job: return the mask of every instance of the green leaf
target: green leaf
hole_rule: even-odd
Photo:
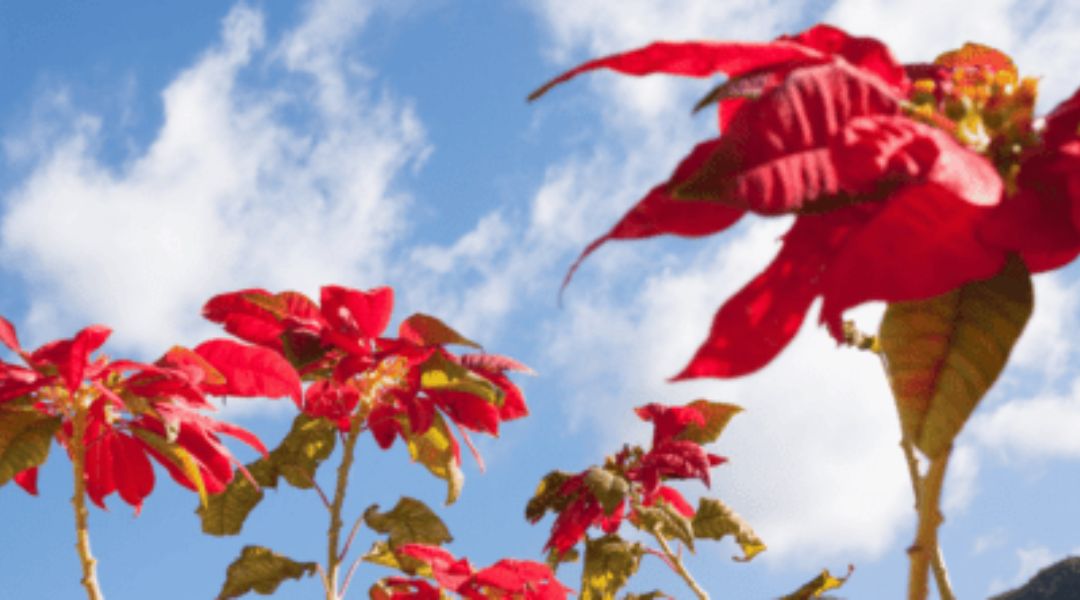
[[[42,464],[48,455],[52,438],[62,422],[60,418],[44,415],[34,410],[0,410],[0,485],[4,485],[21,471]]]
[[[637,572],[644,550],[640,543],[631,543],[613,534],[599,538],[586,540],[580,600],[601,600],[612,599],[619,590],[625,586],[630,576]]]
[[[437,318],[426,314],[416,313],[405,319],[399,327],[401,337],[426,345],[442,345],[453,344],[469,346],[479,349],[483,348],[479,344],[467,338]]]
[[[231,563],[227,569],[226,580],[218,596],[218,600],[225,600],[239,597],[252,591],[264,595],[273,594],[281,583],[287,578],[298,579],[316,573],[317,565],[313,562],[298,562],[278,554],[266,548],[255,546],[244,546],[240,557]]]
[[[710,539],[719,540],[731,534],[744,552],[744,557],[733,557],[734,560],[742,562],[751,560],[755,556],[766,549],[766,545],[743,519],[718,499],[708,498],[701,498],[692,522],[694,536],[700,539]]]
[[[701,445],[716,441],[728,424],[733,416],[744,410],[740,407],[732,404],[711,401],[703,399],[697,399],[686,406],[698,410],[705,418],[705,425],[689,424],[685,430],[678,435],[677,439],[689,440]]]
[[[540,482],[533,497],[528,501],[525,512],[526,519],[531,522],[535,522],[541,519],[549,510],[555,513],[561,513],[573,498],[561,493],[561,489],[565,482],[573,477],[573,474],[556,470],[548,473]]]
[[[198,507],[197,512],[201,520],[203,533],[221,536],[239,534],[248,515],[263,498],[264,494],[261,488],[275,487],[277,482],[277,473],[270,461],[260,460],[247,465],[248,472],[260,487],[258,488],[242,474],[236,474],[223,492],[208,497],[206,505]]]
[[[326,419],[311,417],[302,413],[295,418],[290,431],[277,448],[270,453],[270,459],[279,474],[292,486],[303,489],[313,488],[315,473],[320,463],[328,458],[333,452],[337,436],[337,429],[335,424]]]
[[[853,565],[849,565],[847,574],[843,578],[838,578],[831,575],[828,570],[823,570],[822,573],[812,580],[808,582],[792,593],[782,597],[780,600],[810,600],[814,598],[820,598],[825,591],[836,589],[841,587],[851,575],[854,569]]]
[[[652,506],[635,506],[635,525],[645,531],[657,534],[668,540],[677,539],[683,542],[689,550],[694,551],[694,529],[691,521],[665,501]]]
[[[612,515],[630,491],[629,481],[620,476],[602,468],[594,467],[588,470],[583,481],[600,503],[606,515]]]
[[[930,458],[936,458],[946,453],[971,413],[1001,372],[1032,311],[1033,297],[1030,275],[1021,261],[1013,256],[999,275],[987,280],[970,283],[943,295],[927,300],[893,303],[886,310],[879,333],[880,344],[905,436]]]
[[[456,443],[441,414],[436,413],[431,426],[422,434],[417,435],[411,432],[407,419],[402,420],[402,429],[408,451],[412,460],[423,464],[431,473],[447,482],[447,505],[453,504],[458,497],[463,486],[464,476],[458,463],[454,449]]]
[[[222,493],[209,496],[205,504],[196,511],[201,520],[203,533],[214,535],[236,535],[240,532],[247,517],[264,497],[261,488],[273,488],[277,486],[279,476],[295,487],[306,489],[312,487],[316,471],[320,463],[330,456],[336,442],[336,425],[325,419],[311,417],[301,413],[294,420],[290,431],[268,457],[248,464],[247,468],[258,487],[241,474],[237,474]]]
[[[453,539],[443,521],[422,501],[409,497],[402,497],[390,511],[379,513],[377,504],[371,505],[363,514],[364,521],[374,531],[388,535],[389,549],[395,550],[404,544],[413,543],[436,545],[451,542]]]

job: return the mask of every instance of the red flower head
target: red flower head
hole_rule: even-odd
[[[298,392],[299,382],[286,363],[285,372],[273,373],[280,359],[270,351],[222,340],[206,343],[193,351],[177,346],[153,364],[91,356],[104,344],[111,330],[100,326],[87,327],[70,339],[54,341],[28,353],[21,348],[10,323],[0,317],[0,341],[21,357],[26,367],[0,362],[0,430],[48,432],[45,437],[24,436],[21,468],[14,480],[35,495],[37,467],[48,453],[48,436],[54,436],[72,458],[83,462],[86,495],[102,509],[106,497],[115,492],[138,511],[155,485],[151,457],[164,467],[177,482],[205,496],[223,491],[234,475],[233,466],[238,463],[218,435],[233,436],[266,455],[263,444],[247,430],[207,417],[202,411],[215,409],[205,394],[277,396]]]
[[[1077,255],[1076,227],[1060,234],[1070,241],[1044,250],[1011,217],[995,217],[1011,203],[1031,221],[1039,221],[1039,207],[1050,202],[1069,215],[1076,196],[1074,147],[1079,100],[1075,98],[1050,114],[1041,159],[1028,158],[1037,140],[1030,125],[1035,84],[1017,79],[1011,60],[994,50],[973,46],[943,56],[933,65],[900,65],[878,40],[851,36],[832,26],[820,25],[766,44],[715,42],[662,43],[584,63],[540,88],[532,97],[581,73],[602,68],[632,75],[658,73],[702,77],[724,72],[729,78],[701,103],[718,102],[722,135],[696,146],[667,181],[654,188],[606,234],[589,245],[567,275],[567,281],[584,258],[608,240],[644,238],[662,234],[698,236],[724,231],[748,212],[766,216],[789,214],[797,216],[772,264],[718,310],[707,339],[676,379],[710,376],[733,377],[753,372],[770,362],[794,337],[815,297],[823,299],[820,319],[838,341],[843,339],[843,312],[869,300],[893,302],[928,298],[999,273],[1011,251],[1021,251],[1033,271],[1060,265]],[[1035,192],[1025,181],[1025,172],[1044,182],[1041,170],[1057,174],[1054,190]],[[1020,170],[1018,202],[1004,192]],[[995,218],[1000,219],[995,236],[984,231]]]

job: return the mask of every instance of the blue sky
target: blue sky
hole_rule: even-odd
[[[633,405],[708,397],[746,407],[715,448],[732,461],[716,470],[712,491],[745,516],[771,547],[751,564],[733,563],[730,542],[701,547],[689,565],[716,598],[770,598],[790,591],[822,569],[858,568],[841,597],[901,599],[914,514],[891,399],[874,359],[837,348],[812,324],[778,360],[758,374],[736,381],[665,384],[697,346],[715,308],[770,259],[786,221],[751,221],[717,239],[613,244],[587,263],[557,308],[557,286],[574,255],[669,170],[693,142],[713,134],[714,119],[687,110],[711,83],[593,75],[528,106],[523,97],[551,75],[586,58],[666,38],[767,39],[823,19],[888,41],[903,61],[921,60],[971,39],[1009,50],[1025,73],[1043,75],[1044,110],[1073,91],[1080,68],[1080,8],[1067,1],[984,1],[977,13],[957,0],[813,2],[746,0],[472,2],[362,0],[226,3],[0,2],[0,312],[16,324],[27,346],[64,336],[93,321],[113,326],[110,355],[152,359],[175,342],[194,343],[218,332],[199,318],[200,304],[213,293],[250,286],[315,292],[324,283],[397,289],[396,320],[418,310],[439,315],[491,350],[521,358],[540,374],[522,381],[534,415],[479,443],[489,468],[482,474],[466,458],[466,486],[459,504],[440,510],[456,539],[451,549],[485,565],[505,555],[538,559],[551,522],[530,527],[521,514],[538,478],[549,469],[579,470],[648,431],[630,415]],[[1008,369],[959,440],[947,489],[943,543],[959,597],[977,598],[1019,583],[1040,567],[1080,549],[1080,525],[1069,500],[1079,494],[1080,350],[1074,340],[1080,305],[1076,266],[1037,280],[1037,312]],[[266,545],[300,560],[321,560],[326,519],[315,495],[285,489],[269,494],[238,539],[203,538],[193,511],[198,500],[159,474],[159,484],[138,518],[115,498],[90,521],[104,589],[109,599],[213,597],[229,562],[246,542]],[[0,491],[0,511],[7,516],[0,556],[4,597],[32,600],[79,597],[67,463],[55,452],[43,469],[40,498],[8,486]],[[403,493],[440,505],[444,488],[396,448],[384,453],[365,442],[346,503],[353,516],[375,501],[388,508]],[[274,444],[288,427],[294,408],[281,402],[235,402],[224,413]],[[679,581],[654,564],[633,579],[631,590],[687,594]],[[278,598],[311,598],[320,586],[311,580],[281,586]],[[349,597],[361,597],[381,570],[364,566]],[[869,305],[854,312],[864,329],[872,329],[882,309]]]

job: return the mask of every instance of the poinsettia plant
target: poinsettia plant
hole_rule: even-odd
[[[481,347],[434,316],[417,313],[402,320],[395,336],[386,335],[393,308],[393,290],[385,287],[364,291],[325,285],[317,302],[298,292],[271,293],[260,289],[247,289],[215,296],[204,306],[204,316],[240,338],[268,350],[292,366],[307,385],[302,397],[295,396],[299,412],[287,437],[268,456],[247,466],[252,480],[237,480],[199,511],[204,532],[220,536],[239,533],[246,518],[263,497],[262,489],[277,486],[279,477],[295,487],[316,489],[330,515],[326,565],[293,561],[264,549],[248,549],[231,567],[220,597],[229,598],[260,588],[257,584],[277,586],[284,578],[320,572],[328,600],[344,597],[354,570],[361,561],[398,565],[402,546],[450,541],[440,520],[432,535],[417,534],[406,539],[392,536],[389,547],[378,546],[356,559],[343,577],[340,568],[362,521],[381,532],[371,509],[360,516],[342,543],[344,499],[356,445],[362,433],[369,431],[380,448],[389,449],[400,439],[412,458],[447,483],[447,504],[456,501],[463,485],[459,436],[482,465],[468,432],[498,435],[501,423],[526,416],[528,412],[521,390],[507,377],[509,372],[531,372],[527,367],[508,357],[486,353],[456,354],[447,346]],[[332,452],[340,436],[341,458],[333,493],[325,493],[316,482],[315,470]],[[408,499],[412,517],[439,520],[419,501]],[[250,580],[253,572],[263,573],[258,581]]]
[[[1034,117],[1037,80],[1020,76],[1011,58],[992,48],[970,43],[927,64],[900,64],[882,42],[821,25],[765,43],[727,42],[663,42],[593,60],[562,74],[530,95],[531,100],[581,73],[602,69],[638,76],[656,73],[694,77],[726,75],[726,80],[709,91],[696,108],[717,104],[720,135],[695,146],[667,180],[650,190],[612,229],[588,246],[567,274],[567,282],[584,258],[608,241],[671,234],[692,237],[723,232],[751,213],[764,217],[791,215],[795,219],[772,263],[717,311],[706,339],[676,379],[741,376],[765,367],[791,342],[814,299],[822,298],[820,320],[838,342],[851,342],[856,331],[842,319],[847,309],[871,300],[889,303],[877,338],[864,347],[880,352],[895,395],[920,515],[909,581],[909,598],[925,598],[931,560],[942,597],[952,597],[937,550],[938,499],[951,443],[1003,366],[1033,307],[1030,274],[1058,268],[1080,255],[1080,90],[1040,120]],[[931,461],[925,476],[918,475],[914,447]]]
[[[210,494],[220,493],[235,478],[234,467],[238,461],[218,436],[231,435],[265,455],[263,444],[250,432],[206,415],[216,407],[208,401],[207,395],[300,397],[300,380],[289,364],[277,355],[261,348],[227,340],[211,340],[192,349],[176,346],[152,364],[112,359],[97,353],[112,332],[104,326],[88,326],[69,339],[57,340],[30,351],[22,349],[13,326],[0,316],[0,342],[19,357],[25,366],[0,361],[0,486],[11,480],[36,496],[38,467],[47,459],[54,438],[72,461],[77,545],[83,572],[82,583],[91,599],[101,597],[88,531],[86,498],[104,510],[106,498],[115,492],[138,512],[156,483],[150,458],[165,468],[176,482],[196,492],[204,506]],[[242,467],[240,476],[251,477]]]

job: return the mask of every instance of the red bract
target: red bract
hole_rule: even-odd
[[[430,568],[432,576],[441,588],[456,593],[469,600],[486,600],[492,598],[517,598],[523,600],[564,600],[571,590],[559,582],[548,565],[531,561],[504,559],[477,572],[466,559],[456,559],[451,553],[438,547],[419,544],[405,544],[398,550],[401,554],[422,561]],[[418,591],[424,589],[423,580],[405,580],[394,578],[386,581],[400,587],[411,584]],[[415,596],[401,596],[401,598],[411,598]],[[419,595],[415,598],[427,598]]]
[[[1072,259],[1080,248],[1072,214],[1080,183],[1077,174],[1080,101],[1075,96],[1048,116],[1043,145],[1036,146],[1031,123],[1034,83],[1018,82],[1011,60],[990,48],[971,46],[942,56],[935,65],[900,65],[876,39],[853,37],[831,26],[822,25],[766,44],[708,42],[662,43],[588,62],[545,84],[533,97],[580,73],[603,68],[633,75],[660,73],[701,77],[723,72],[729,79],[705,99],[719,102],[723,135],[695,147],[667,181],[650,191],[612,230],[588,246],[566,276],[568,280],[583,259],[609,239],[638,239],[661,234],[697,236],[724,231],[748,211],[760,215],[795,214],[796,219],[773,263],[718,310],[706,340],[676,379],[710,376],[733,377],[753,372],[771,361],[794,338],[813,299],[823,298],[821,320],[837,340],[843,339],[843,311],[870,300],[894,302],[928,298],[998,273],[1011,251],[1021,251],[1033,270],[1052,268]],[[1019,168],[1018,193],[1006,194],[1002,173],[1011,178]],[[1046,243],[1043,231],[1053,232],[1058,242]]]
[[[216,343],[217,351],[195,352],[177,346],[152,365],[125,360],[109,361],[106,357],[90,358],[108,338],[111,330],[100,326],[87,327],[70,339],[51,342],[29,353],[20,348],[12,325],[0,317],[0,340],[25,361],[29,369],[0,362],[0,419],[27,419],[31,413],[61,422],[55,437],[73,457],[77,449],[71,445],[80,438],[85,451],[85,483],[87,496],[102,509],[106,497],[115,492],[138,511],[154,486],[154,474],[149,458],[154,458],[181,484],[204,495],[222,491],[232,478],[235,459],[218,435],[232,435],[265,455],[267,451],[254,435],[241,428],[212,419],[199,411],[214,409],[205,394],[222,393],[245,396],[275,396],[291,393],[290,386],[281,385],[293,369],[268,375],[264,367],[278,357],[273,352],[230,342]],[[18,473],[13,479],[30,493],[36,493],[36,465]],[[75,431],[78,421],[84,423],[82,434]]]
[[[697,399],[684,406],[667,406],[654,403],[636,408],[635,412],[644,420],[654,422],[653,444],[647,452],[639,447],[626,447],[607,461],[603,468],[594,467],[573,475],[560,474],[554,485],[546,479],[526,512],[528,520],[536,523],[549,509],[558,513],[545,549],[564,554],[584,538],[589,528],[596,527],[607,533],[616,533],[627,515],[632,522],[639,522],[638,509],[663,502],[687,518],[692,518],[695,511],[677,490],[662,483],[672,480],[700,479],[708,486],[710,482],[709,469],[725,462],[724,458],[707,452],[702,445],[716,440],[732,416],[740,410],[737,406]]]

